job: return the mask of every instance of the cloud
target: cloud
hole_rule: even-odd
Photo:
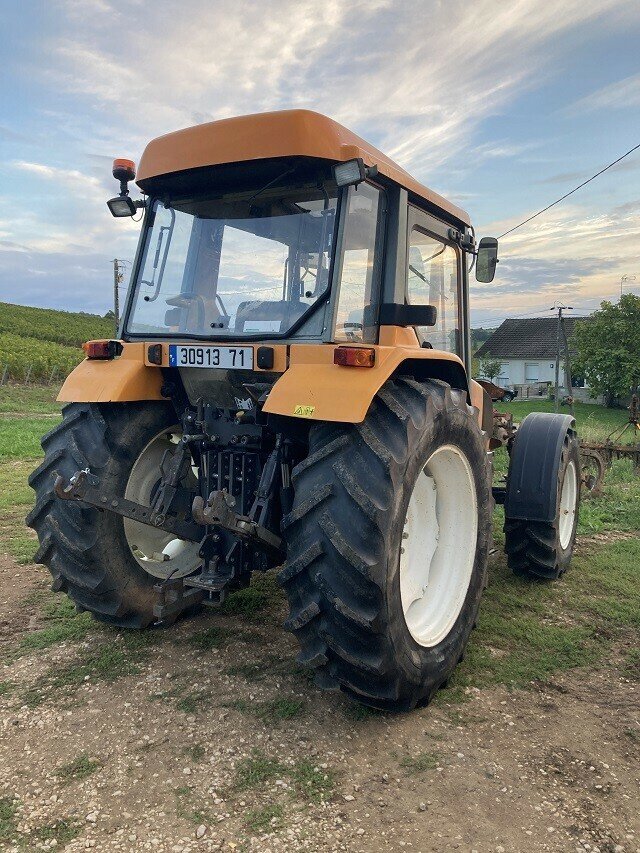
[[[139,156],[149,138],[187,125],[238,114],[292,107],[309,107],[327,113],[378,145],[427,184],[432,171],[446,163],[445,175],[454,176],[459,165],[522,156],[535,144],[514,145],[508,138],[478,145],[473,135],[485,119],[505,112],[514,99],[552,77],[566,57],[566,39],[587,39],[595,33],[616,32],[637,14],[637,0],[563,0],[561,15],[556,5],[529,0],[498,4],[493,0],[412,3],[407,0],[306,0],[264,0],[259,4],[238,3],[233,0],[156,0],[152,6],[140,0],[59,0],[49,18],[49,29],[38,29],[30,56],[19,52],[19,74],[41,93],[32,117],[40,132],[31,133],[28,154],[14,138],[12,152],[3,162],[14,161],[21,181],[34,191],[24,196],[19,181],[0,224],[0,238],[19,247],[17,254],[30,257],[14,267],[27,301],[42,295],[39,270],[51,262],[51,282],[76,282],[63,293],[74,304],[83,304],[86,280],[108,308],[110,291],[85,272],[81,258],[86,257],[88,270],[102,270],[113,255],[132,258],[138,225],[109,218],[104,202],[116,189],[109,172],[113,156]],[[537,259],[540,242],[551,238],[529,230],[530,247],[514,243],[514,258]],[[457,198],[475,198],[467,184]],[[521,263],[519,275],[535,274]],[[4,257],[16,247],[4,245]],[[29,197],[29,206],[14,201]],[[65,268],[64,256],[75,259]]]
[[[68,250],[64,253],[43,250],[34,252],[23,247],[15,249],[7,245],[0,253],[0,301],[21,302],[23,294],[16,290],[15,282],[29,282],[28,304],[70,310],[82,310],[93,313],[104,313],[112,303],[112,277],[107,258],[97,252],[91,253]]]
[[[22,142],[29,141],[29,137],[27,135],[23,134],[5,126],[0,126],[0,138],[6,141],[17,142]]]
[[[470,148],[470,154],[474,159],[474,163],[483,160],[495,158],[501,159],[516,157],[539,146],[540,142],[532,142],[524,144],[514,144],[506,141],[495,140]]]
[[[610,13],[634,5],[627,0],[564,0],[562,16],[554,6],[531,0],[499,5],[492,1],[417,4],[404,0],[359,0],[346,4],[333,0],[270,0],[250,7],[226,0],[213,3],[185,0],[177,17],[173,0],[158,0],[151,16],[143,5],[129,9],[126,29],[110,3],[96,2],[84,14],[78,0],[69,4],[74,24],[64,39],[51,45],[51,62],[47,71],[65,90],[82,97],[134,130],[136,141],[199,121],[289,106],[307,106],[324,111],[373,139],[404,164],[422,173],[452,157],[467,144],[470,133],[485,116],[499,112],[519,91],[538,84],[562,55],[561,34],[597,21],[604,29],[617,17]],[[139,49],[139,31],[145,33],[144,50]]]
[[[575,115],[603,110],[628,109],[640,106],[640,73],[606,85],[592,92],[578,100],[564,111],[566,115]]]
[[[613,214],[624,216],[631,213],[640,213],[640,198],[629,201],[617,206],[613,210]]]
[[[101,182],[96,178],[86,174],[76,169],[67,169],[44,164],[24,161],[14,161],[12,165],[17,169],[34,174],[40,177],[58,182],[62,186],[67,186],[74,183],[80,186],[86,191],[87,187],[90,187],[102,189]]]
[[[621,275],[637,273],[640,282],[640,268],[634,235],[640,232],[640,205],[623,205],[594,215],[587,206],[574,203],[554,209],[510,235],[500,243],[499,252],[500,261],[494,282],[484,286],[471,282],[474,323],[479,317],[496,316],[517,316],[553,303],[558,300],[568,302],[576,308],[594,309],[603,298],[614,299],[619,296]],[[497,233],[509,227],[508,222],[490,224],[486,233]],[[496,304],[506,303],[505,307],[496,309]]]
[[[500,260],[499,274],[491,288],[492,295],[533,293],[539,295],[543,294],[552,288],[571,288],[574,292],[580,289],[582,280],[586,277],[607,269],[608,263],[601,258],[588,258],[562,259],[519,257],[508,254]],[[471,291],[481,291],[481,285],[471,284]]]
[[[579,183],[587,179],[592,174],[605,166],[606,162],[604,160],[599,164],[594,164],[592,169],[587,169],[583,171],[571,171],[555,174],[539,180],[535,183],[542,184],[564,184],[568,187],[575,183]],[[632,155],[609,169],[613,172],[632,172],[640,169],[640,154]],[[620,153],[624,153],[623,149]]]

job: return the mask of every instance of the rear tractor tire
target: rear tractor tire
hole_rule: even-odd
[[[90,611],[97,620],[117,626],[141,629],[154,621],[153,608],[156,598],[153,586],[166,576],[180,577],[194,571],[199,562],[196,543],[186,543],[160,530],[78,502],[60,500],[54,495],[53,486],[56,471],[68,478],[78,470],[88,468],[99,478],[106,493],[121,495],[148,506],[161,477],[160,464],[166,451],[172,452],[180,434],[175,415],[169,406],[162,403],[71,404],[64,408],[62,422],[42,438],[45,459],[28,480],[36,494],[36,503],[26,522],[38,533],[39,543],[36,561],[47,565],[53,577],[53,589],[66,592],[80,610]]]
[[[289,599],[290,615],[285,626],[296,635],[302,648],[298,660],[316,669],[316,684],[327,689],[338,689],[362,703],[382,710],[405,711],[427,704],[436,690],[444,685],[462,656],[477,615],[485,580],[491,536],[492,497],[490,464],[476,412],[467,402],[466,394],[436,380],[421,382],[398,377],[383,385],[362,424],[322,423],[311,428],[309,455],[293,472],[295,495],[292,511],[282,520],[288,557],[279,579]]]

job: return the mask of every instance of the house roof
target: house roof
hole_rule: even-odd
[[[545,358],[555,359],[557,347],[557,317],[544,317],[531,319],[506,319],[501,325],[481,346],[476,353],[476,357],[487,357],[513,359],[520,358]],[[570,343],[575,328],[575,324],[586,318],[577,318],[563,317],[567,337]],[[570,352],[574,353],[574,349],[570,344]]]
[[[362,158],[366,165],[377,166],[379,172],[421,198],[443,210],[458,221],[468,225],[471,220],[466,212],[416,180],[390,158],[348,129],[329,118],[309,110],[297,109],[228,118],[176,131],[152,140],[146,147],[140,161],[136,180],[141,187],[149,178],[195,168],[253,160],[297,156],[314,157],[336,162]]]

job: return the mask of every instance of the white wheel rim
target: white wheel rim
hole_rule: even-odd
[[[160,579],[184,577],[197,569],[201,562],[198,554],[199,544],[179,539],[167,532],[128,518],[123,518],[124,530],[127,543],[135,560],[150,575]],[[152,496],[161,478],[160,465],[165,451],[175,448],[181,436],[181,430],[177,427],[164,430],[153,438],[142,450],[131,469],[124,496],[145,506],[150,506]]]
[[[472,469],[467,459],[459,449],[451,445],[444,445],[433,453],[418,476],[407,509],[400,556],[400,590],[405,623],[414,640],[422,647],[434,647],[449,634],[461,611],[469,587],[475,559],[478,526],[477,499]]]
[[[559,537],[561,548],[564,550],[569,546],[574,528],[578,489],[578,484],[576,467],[574,462],[570,461],[566,468],[561,493],[560,501],[559,524]]]

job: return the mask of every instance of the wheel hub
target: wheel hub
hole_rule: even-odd
[[[576,467],[574,462],[570,461],[566,468],[561,491],[559,517],[559,535],[560,545],[564,551],[570,544],[575,521],[578,493],[578,481]]]
[[[125,517],[124,522],[125,537],[132,554],[138,563],[149,575],[160,579],[184,577],[198,569],[202,561],[199,555],[199,544],[182,540],[167,532]],[[125,491],[124,497],[150,507],[159,483],[159,474],[165,453],[173,453],[181,437],[181,429],[177,427],[164,430],[153,438],[143,449],[137,458],[131,470]],[[196,481],[194,476],[194,491]]]
[[[452,445],[445,445],[434,451],[418,476],[407,508],[400,557],[400,588],[404,619],[413,638],[422,647],[434,647],[450,632],[462,609],[473,571],[477,541],[478,511],[474,478],[469,462],[460,449]]]

